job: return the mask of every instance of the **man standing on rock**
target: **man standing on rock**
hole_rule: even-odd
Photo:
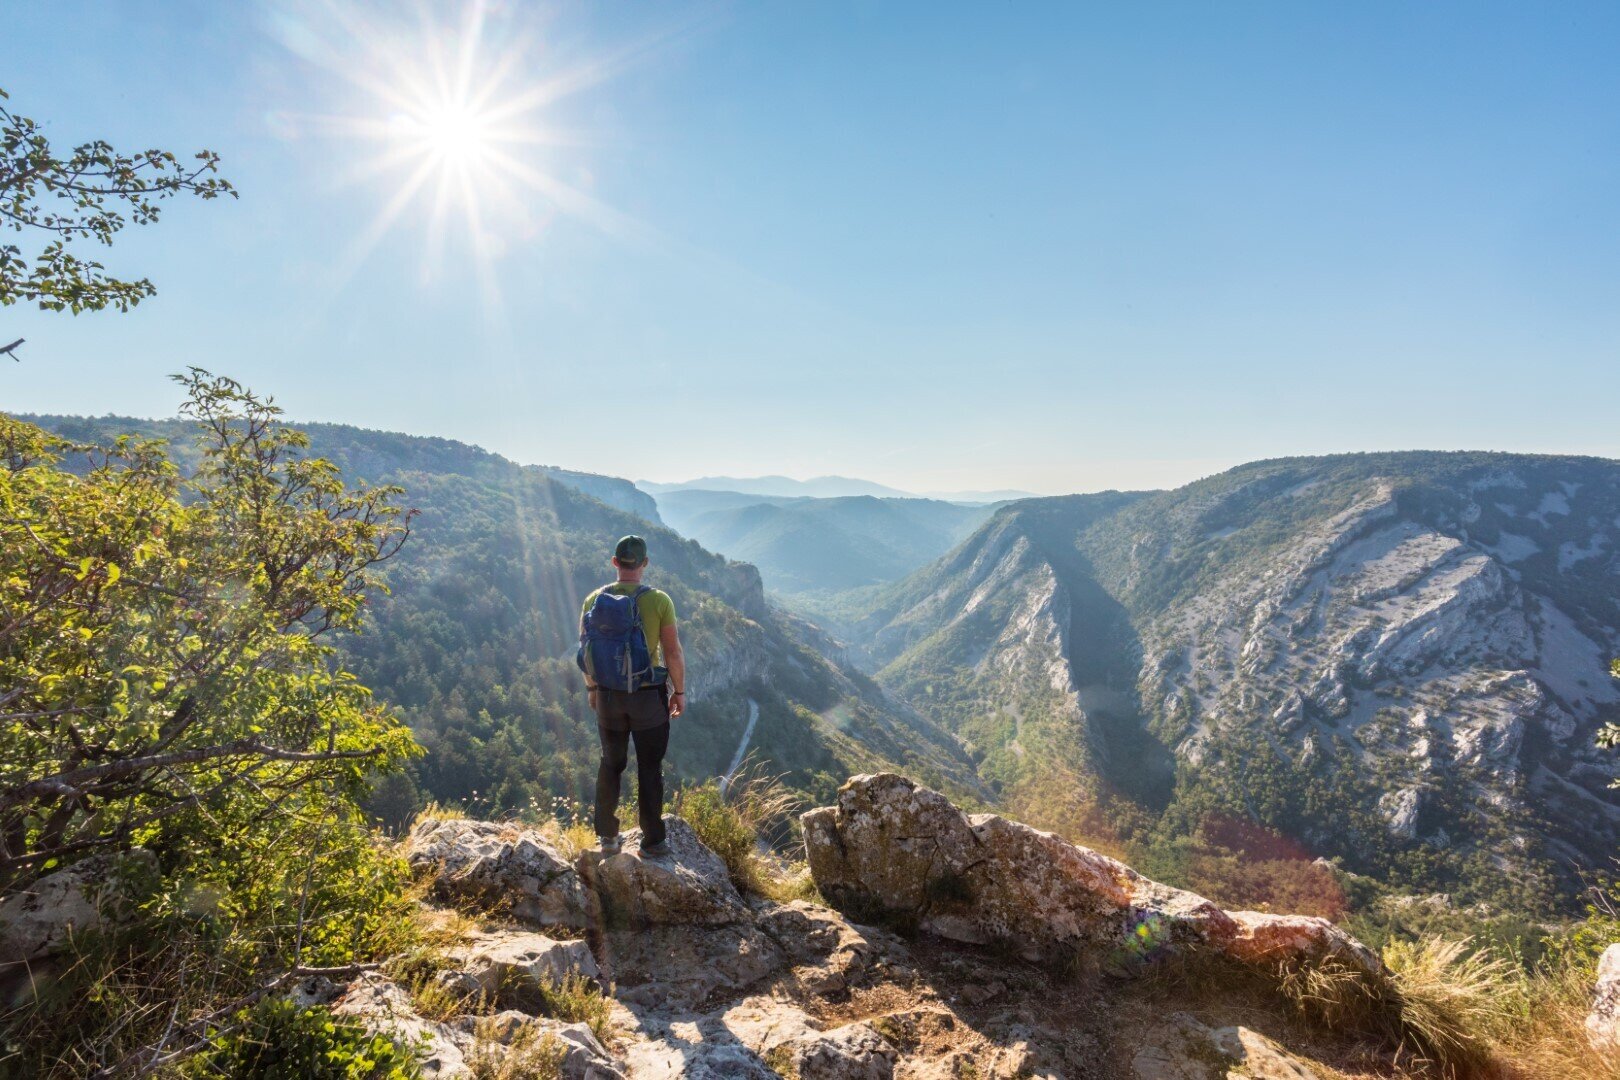
[[[617,581],[587,595],[582,608],[578,662],[584,672],[590,702],[596,713],[602,753],[597,778],[594,825],[603,854],[612,855],[622,850],[617,813],[630,744],[633,740],[637,759],[638,818],[641,831],[640,854],[657,858],[669,854],[663,819],[662,765],[670,735],[670,720],[683,714],[686,676],[683,651],[677,633],[673,600],[664,592],[642,584],[642,576],[649,561],[644,538],[629,534],[618,541],[611,561],[617,570]]]

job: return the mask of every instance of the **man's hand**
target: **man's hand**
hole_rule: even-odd
[[[596,687],[588,687],[588,703],[593,710],[597,709],[598,691]]]
[[[670,715],[672,719],[681,716],[684,711],[685,700],[684,693],[676,696],[673,692],[677,686],[684,690],[687,679],[683,651],[675,624],[671,622],[662,626],[660,634],[661,647],[664,664],[668,671],[669,687],[672,692],[670,702]]]

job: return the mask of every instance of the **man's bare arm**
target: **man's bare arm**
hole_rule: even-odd
[[[679,639],[676,624],[671,623],[661,626],[660,634],[664,666],[668,669],[672,692],[671,705],[671,717],[679,717],[684,710],[686,683],[686,674],[683,651]]]

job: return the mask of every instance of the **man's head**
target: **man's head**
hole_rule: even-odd
[[[646,541],[641,537],[633,534],[622,537],[616,544],[612,562],[622,575],[634,573],[638,574],[647,565],[648,559]]]

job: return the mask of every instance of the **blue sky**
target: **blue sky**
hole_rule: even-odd
[[[172,205],[159,226],[128,230],[104,257],[111,269],[152,277],[160,293],[131,314],[58,315],[0,308],[0,338],[27,337],[23,363],[0,365],[0,408],[171,415],[177,396],[164,375],[195,363],[274,394],[294,417],[461,438],[518,459],[664,481],[704,474],[858,475],[911,490],[1014,487],[1048,493],[1176,484],[1254,458],[1363,449],[1458,448],[1620,454],[1609,390],[1620,346],[1620,5],[1211,3],[1120,5],[870,3],[547,6],[491,3],[477,71],[512,57],[496,100],[563,78],[565,89],[517,118],[537,139],[512,151],[545,185],[482,193],[482,231],[433,241],[431,198],[414,199],[368,249],[366,231],[407,179],[405,168],[369,169],[390,147],[349,129],[390,122],[390,104],[346,79],[434,43],[453,52],[461,22],[386,5],[58,2],[6,4],[0,85],[62,145],[103,136],[120,145],[219,150],[239,202]]]

